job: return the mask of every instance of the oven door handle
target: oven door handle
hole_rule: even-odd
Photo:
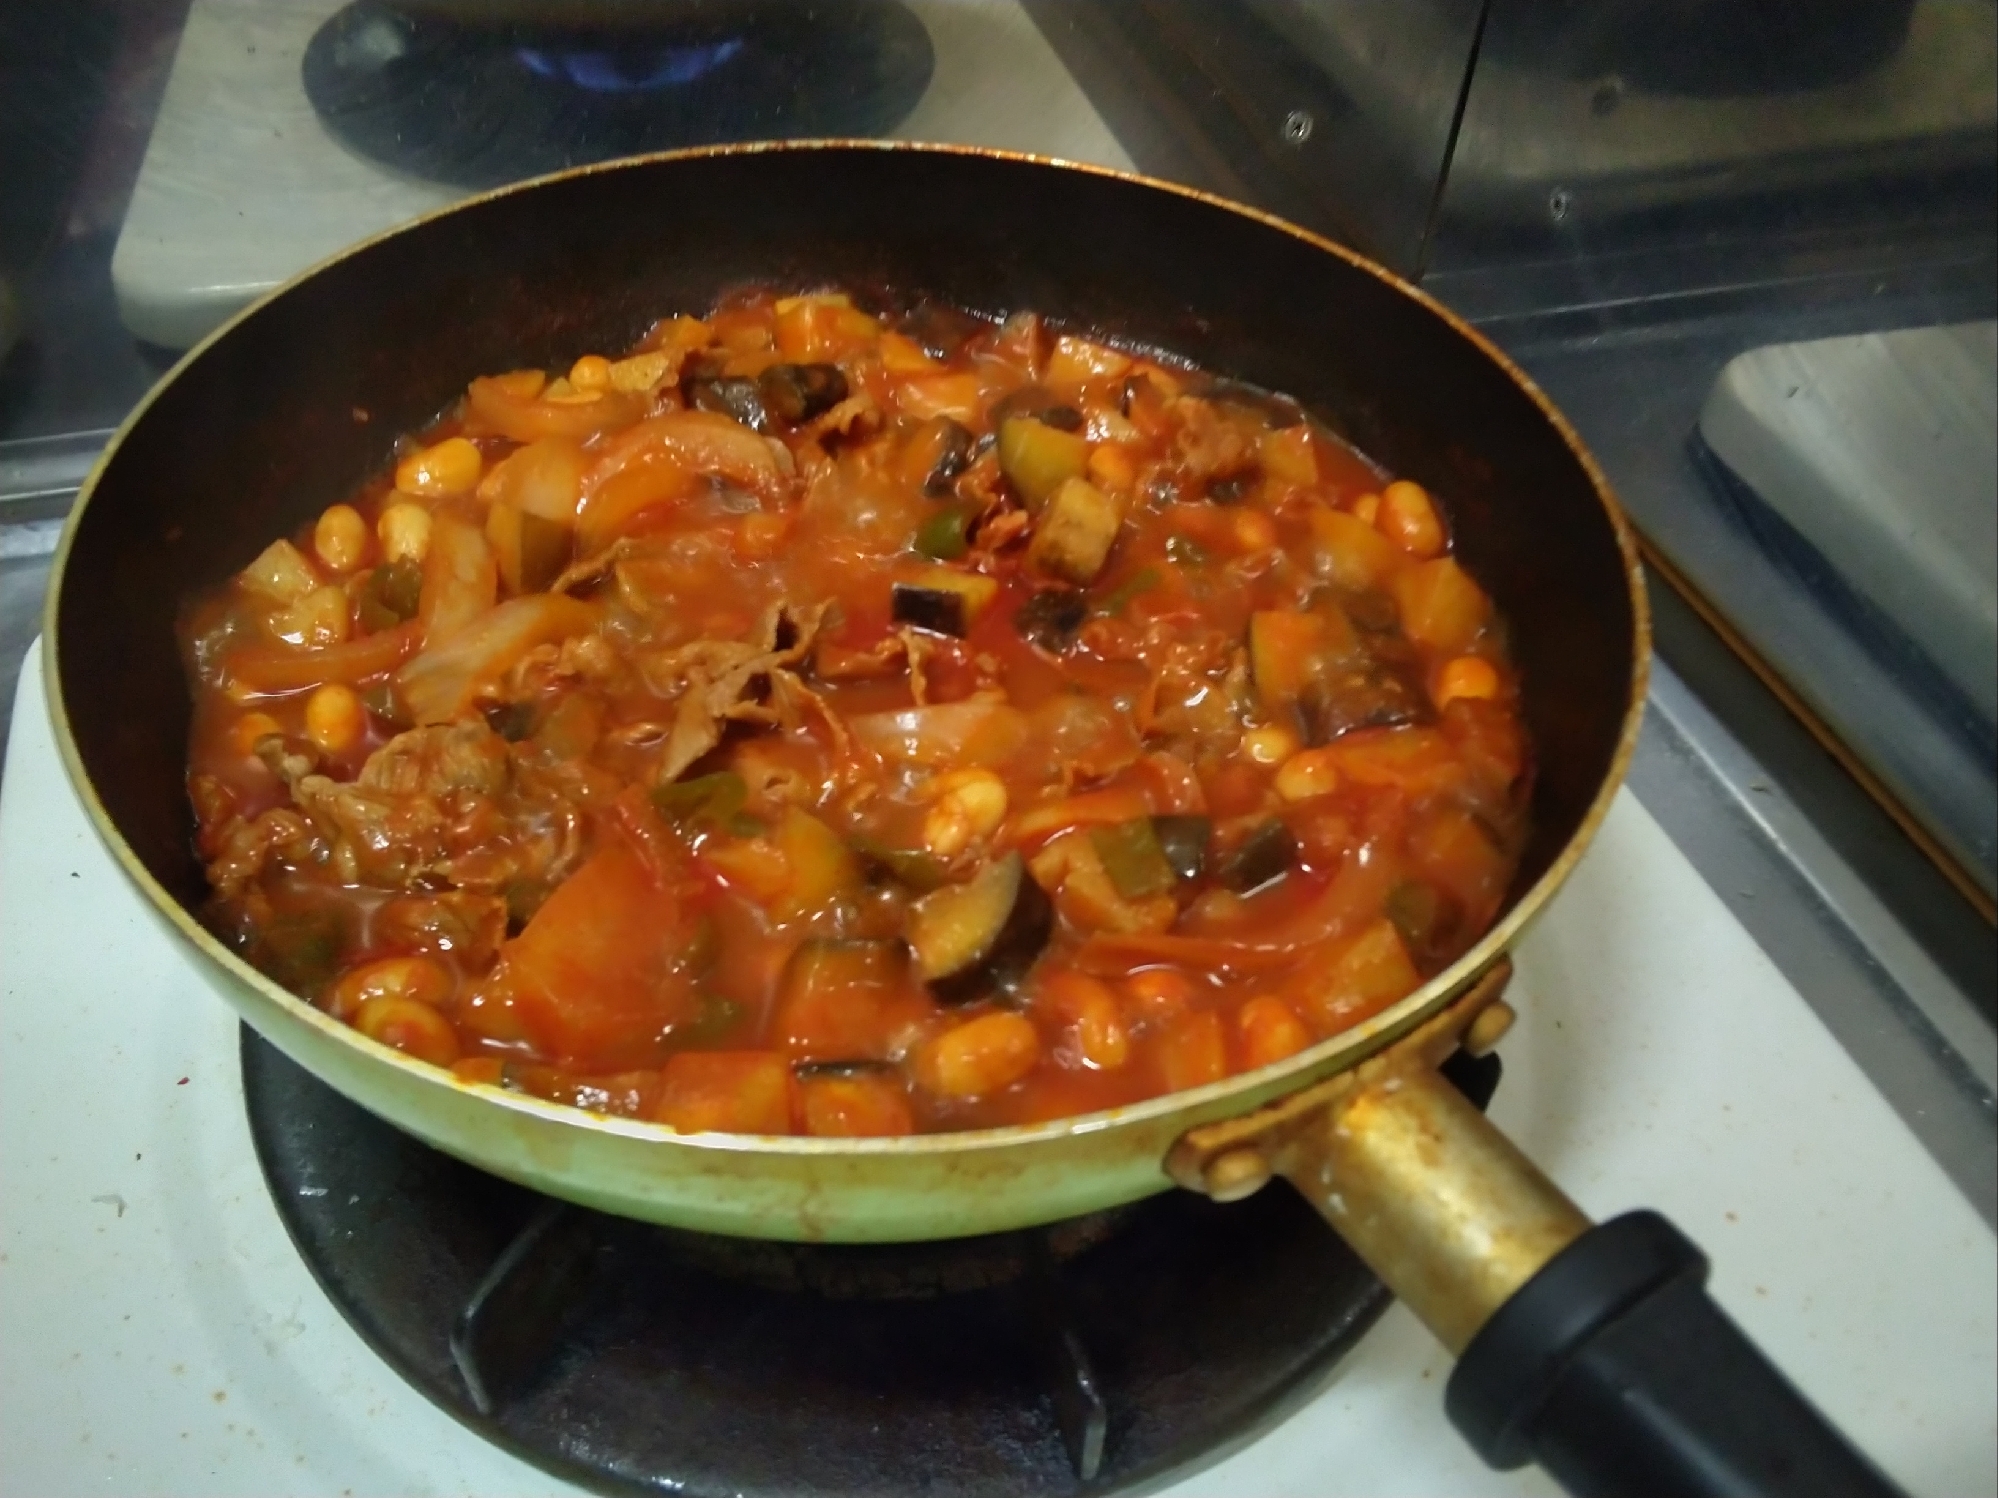
[[[1445,1391],[1446,1413],[1482,1458],[1501,1470],[1536,1462],[1577,1498],[1658,1494],[1686,1498],[1809,1493],[1822,1498],[1883,1498],[1900,1491],[1832,1426],[1742,1332],[1705,1290],[1708,1265],[1705,1255],[1659,1213],[1638,1210],[1593,1227],[1561,1251],[1494,1313],[1464,1349]]]

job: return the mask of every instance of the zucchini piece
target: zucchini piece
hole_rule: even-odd
[[[1012,483],[1030,512],[1039,510],[1065,482],[1080,478],[1086,471],[1090,443],[1078,433],[1062,431],[1031,416],[1010,416],[999,422],[997,444],[998,463],[1003,474]]]
[[[254,966],[296,994],[312,995],[334,978],[351,937],[347,919],[337,908],[321,907],[279,917],[251,935],[247,954]]]
[[[715,830],[728,828],[743,810],[747,797],[747,786],[742,776],[731,771],[721,771],[656,787],[650,795],[657,810],[668,820],[686,829]]]
[[[698,1006],[693,1018],[672,1030],[674,1040],[708,1043],[718,1040],[734,1028],[744,1011],[743,1006],[728,998],[711,992],[702,992],[698,997]]]
[[[940,1001],[953,1004],[967,1003],[994,993],[1013,993],[1025,980],[1052,933],[1054,909],[1016,851],[987,865],[968,882],[942,887],[917,901],[911,911],[906,937],[914,951],[917,971]]]
[[[358,601],[358,620],[368,633],[377,633],[416,617],[419,608],[422,579],[422,564],[405,557],[376,567],[369,575],[362,587]]]
[[[1072,476],[1050,495],[1038,518],[1026,554],[1027,565],[1041,574],[1079,585],[1087,585],[1102,571],[1121,524],[1121,512],[1115,501],[1084,479]]]
[[[494,550],[496,563],[508,590],[515,595],[543,592],[570,563],[573,551],[574,526],[567,521],[552,519],[503,501],[494,503],[487,513],[486,535]]]
[[[1204,871],[1212,835],[1212,820],[1204,815],[1170,814],[1155,816],[1151,819],[1153,833],[1167,862],[1181,879],[1192,880]]]
[[[1220,882],[1239,893],[1249,893],[1267,886],[1288,872],[1295,860],[1297,850],[1294,837],[1282,821],[1273,818],[1257,826],[1240,845],[1223,861],[1220,871]]]
[[[1136,598],[1158,586],[1163,579],[1158,569],[1146,566],[1105,595],[1097,605],[1097,612],[1104,616],[1117,617]]]
[[[890,847],[870,839],[856,839],[853,846],[868,868],[883,872],[921,894],[938,889],[949,880],[945,865],[932,854],[923,850]]]
[[[954,561],[964,556],[969,549],[969,532],[978,512],[974,507],[954,506],[940,510],[928,517],[918,529],[912,543],[914,550],[937,561]]]
[[[786,808],[776,821],[771,837],[790,865],[790,884],[786,895],[771,908],[780,918],[791,919],[819,910],[856,892],[863,880],[859,858],[831,827],[816,817],[794,806]]]
[[[1088,616],[1087,598],[1079,589],[1060,587],[1037,591],[1014,615],[1015,630],[1029,643],[1052,654],[1059,654],[1072,644]]]
[[[1384,913],[1400,935],[1404,946],[1419,965],[1436,964],[1459,921],[1458,911],[1453,901],[1424,879],[1409,878],[1397,884],[1385,900]]]
[[[763,406],[770,416],[786,424],[797,425],[821,414],[847,398],[850,387],[844,373],[835,365],[826,363],[781,363],[767,367],[755,381]]]
[[[1100,861],[1119,895],[1127,901],[1138,901],[1171,892],[1176,885],[1176,874],[1158,839],[1150,817],[1094,827],[1089,834]]]
[[[360,688],[358,694],[369,713],[387,727],[399,733],[413,726],[406,712],[396,696],[392,681],[385,679],[378,679]]]

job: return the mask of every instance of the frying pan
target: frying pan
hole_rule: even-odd
[[[833,1241],[909,1240],[995,1231],[1082,1214],[1178,1184],[1231,1200],[1285,1175],[1462,1360],[1448,1390],[1451,1415],[1489,1461],[1510,1466],[1538,1457],[1578,1492],[1891,1491],[1743,1339],[1704,1293],[1705,1259],[1661,1218],[1640,1212],[1596,1228],[1433,1070],[1458,1045],[1487,1049],[1505,1030],[1506,950],[1570,872],[1605,814],[1634,746],[1648,665],[1648,618],[1632,538],[1597,468],[1545,397],[1475,332],[1385,270],[1278,220],[1168,184],[988,151],[818,142],[677,153],[575,171],[479,198],[354,248],[272,294],[197,347],[127,420],[81,493],[57,559],[46,625],[49,699],[66,768],[101,837],[204,978],[268,1039],[327,1083],[425,1141],[523,1185],[615,1213],[734,1235]],[[173,630],[178,607],[389,462],[396,435],[426,424],[478,374],[628,345],[663,311],[699,308],[741,282],[889,287],[990,311],[1020,307],[1185,355],[1216,371],[1286,392],[1374,457],[1446,497],[1461,555],[1508,619],[1538,757],[1532,835],[1501,919],[1462,959],[1387,1012],[1274,1067],[1104,1113],[1030,1126],[885,1141],[689,1136],[466,1083],[373,1042],[281,989],[229,952],[194,917],[205,892],[183,782],[190,705]]]

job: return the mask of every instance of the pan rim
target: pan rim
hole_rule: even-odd
[[[467,1095],[565,1127],[722,1154],[835,1158],[946,1155],[1009,1150],[1188,1115],[1223,1117],[1227,1099],[1247,1094],[1273,1098],[1355,1066],[1434,1013],[1503,954],[1564,884],[1593,842],[1628,773],[1642,723],[1651,666],[1651,619],[1638,542],[1608,479],[1566,418],[1524,371],[1474,327],[1428,294],[1366,256],[1276,215],[1207,191],[1126,170],[983,145],[833,138],[728,143],[644,154],[574,167],[473,194],[360,240],[303,269],[231,316],[185,353],[122,420],[81,485],[53,558],[42,618],[44,696],[62,766],[97,835],[158,917],[229,978],[330,1039],[403,1071],[409,1080]],[[77,749],[63,695],[59,615],[73,544],[102,477],[157,400],[215,344],[294,288],[344,260],[452,214],[558,183],[682,161],[778,153],[806,154],[856,151],[986,159],[1101,178],[1168,194],[1250,220],[1345,262],[1438,319],[1506,375],[1548,423],[1587,478],[1621,556],[1632,619],[1632,663],[1618,736],[1602,780],[1571,835],[1544,872],[1466,953],[1397,1003],[1373,1018],[1266,1067],[1114,1108],[1029,1124],[884,1138],[852,1139],[680,1132],[667,1125],[605,1115],[462,1079],[363,1035],[270,979],[224,945],[152,876],[107,812]]]

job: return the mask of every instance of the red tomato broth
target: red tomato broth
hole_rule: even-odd
[[[280,981],[329,1009],[384,958],[418,955],[438,971],[368,1010],[386,1040],[458,1072],[575,1106],[703,1128],[858,1135],[1000,1126],[1118,1106],[1269,1063],[1378,1012],[1466,949],[1494,920],[1523,843],[1531,760],[1501,622],[1449,554],[1447,518],[1433,497],[1387,476],[1327,432],[1185,367],[1053,332],[1028,313],[984,329],[947,357],[840,297],[794,300],[753,291],[706,317],[665,319],[632,357],[490,379],[350,502],[372,529],[363,558],[316,555],[311,525],[188,608],[182,632],[196,702],[188,773],[216,929]],[[1005,921],[967,960],[941,911],[951,891],[963,908]],[[338,680],[367,708],[357,731],[309,705]],[[497,481],[493,470],[535,439],[569,444]]]

